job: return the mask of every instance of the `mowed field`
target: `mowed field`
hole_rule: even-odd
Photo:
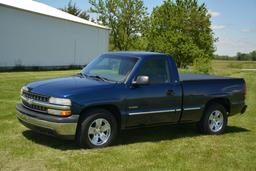
[[[78,72],[78,70],[66,71],[19,72],[0,73],[0,170],[70,170],[109,170],[113,171],[128,170],[213,170],[242,170],[251,171],[256,170],[256,71],[241,71],[248,68],[256,69],[256,62],[250,62],[224,61],[218,61],[213,61],[213,68],[212,73],[216,75],[223,75],[235,77],[241,77],[245,79],[247,83],[247,99],[248,109],[245,114],[231,117],[230,116],[226,133],[216,136],[204,135],[197,133],[195,125],[176,125],[153,128],[148,128],[126,131],[122,132],[114,146],[102,149],[81,149],[72,141],[66,141],[34,133],[23,126],[17,121],[15,107],[16,103],[19,102],[19,92],[21,87],[26,83],[33,81],[55,77],[70,75]]]

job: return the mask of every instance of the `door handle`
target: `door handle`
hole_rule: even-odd
[[[167,90],[166,95],[169,96],[174,95],[175,94],[173,90]]]

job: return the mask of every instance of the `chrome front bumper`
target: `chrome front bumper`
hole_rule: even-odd
[[[44,115],[44,118],[37,117],[36,113],[31,111],[31,112],[27,109],[26,109],[19,104],[17,104],[16,109],[17,109],[17,113],[16,115],[20,122],[25,126],[31,129],[44,134],[62,137],[68,139],[72,139],[74,138],[76,134],[77,122],[74,121],[78,121],[78,116],[76,116],[75,120],[73,115],[72,118],[72,122],[68,121],[70,120],[69,116],[68,118],[62,118],[58,117],[56,120],[52,119],[56,116],[49,116],[49,120],[45,119],[46,118],[45,114],[42,114],[38,113],[38,116],[43,115]]]

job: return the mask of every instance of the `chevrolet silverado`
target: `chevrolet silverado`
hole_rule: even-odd
[[[31,129],[40,133],[76,140],[80,146],[88,148],[104,147],[112,144],[120,130],[148,126],[153,126],[167,124],[192,123],[196,123],[200,131],[207,134],[218,134],[223,133],[227,125],[228,117],[238,113],[244,113],[247,106],[245,105],[246,85],[244,79],[204,75],[200,74],[179,74],[175,63],[171,56],[162,53],[144,52],[110,52],[102,55],[96,58],[76,75],[62,78],[58,78],[34,82],[25,85],[21,90],[21,102],[16,105],[18,119],[22,124]]]

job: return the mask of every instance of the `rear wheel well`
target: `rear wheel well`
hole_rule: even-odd
[[[228,113],[230,113],[230,103],[229,99],[225,98],[215,98],[210,100],[209,100],[205,106],[205,108],[204,112],[211,104],[216,103],[217,103],[221,105],[225,108]]]
[[[118,129],[122,128],[121,127],[121,115],[119,110],[117,106],[113,105],[97,105],[95,106],[89,106],[83,109],[80,113],[78,124],[77,130],[79,129],[80,125],[80,124],[87,115],[86,114],[93,110],[98,109],[103,109],[108,111],[113,114],[116,120],[118,125]]]

